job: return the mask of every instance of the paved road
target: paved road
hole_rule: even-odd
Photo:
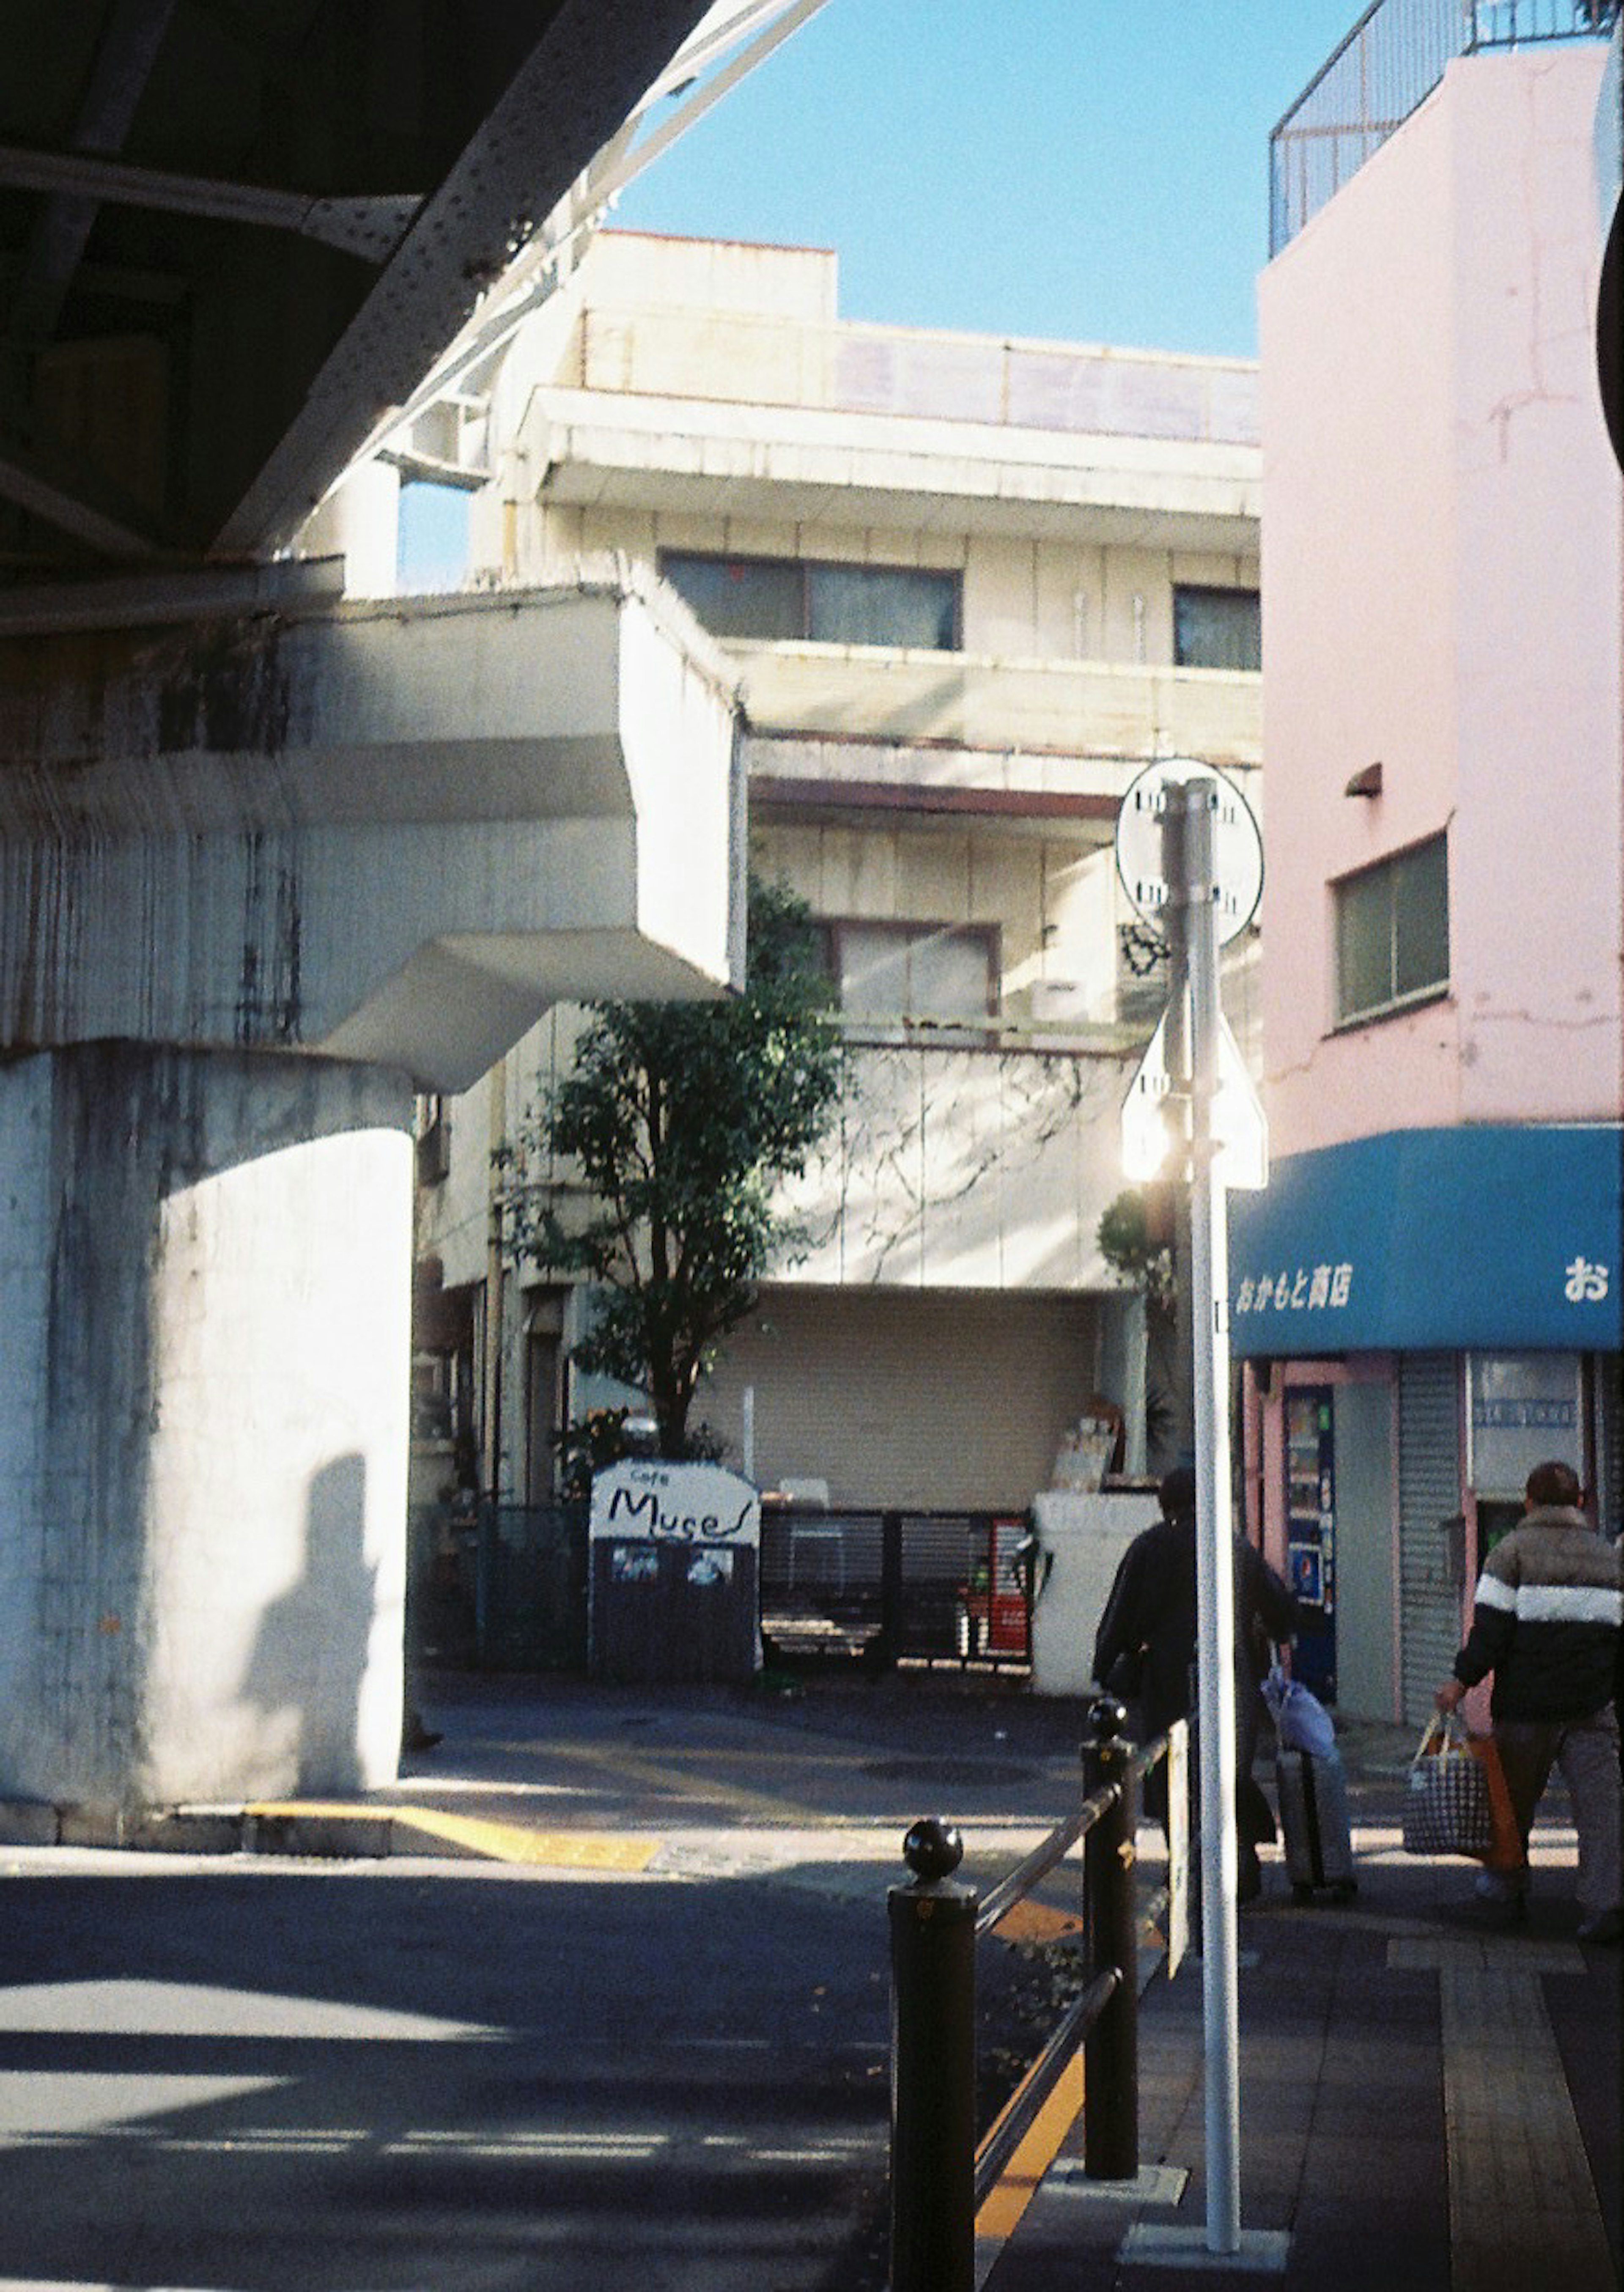
[[[133,1868],[111,1855],[98,1872],[35,1871],[7,1884],[0,1960],[0,2280],[243,2288],[433,2288],[785,2287],[852,2282],[835,2265],[872,2192],[884,2141],[885,2009],[881,1922],[852,1906],[747,1880],[730,1884],[555,1879],[457,1866]]]
[[[978,1861],[993,1869],[1063,1808],[1075,1764],[1075,1715],[1025,1719],[961,1699],[932,1722],[907,1705],[833,1699],[815,1713],[712,1696],[665,1708],[637,1698],[558,1690],[539,1703],[512,1684],[470,1691],[444,1717],[448,1738],[392,1798],[542,1841],[543,1863],[408,1859],[345,1863],[0,1848],[0,2283],[231,2288],[231,2292],[625,2292],[626,2286],[781,2292],[878,2285],[887,2098],[885,1893],[907,1820],[939,1804],[973,1822]],[[985,1984],[990,2013],[1010,2019],[1022,1963],[1006,1951]]]

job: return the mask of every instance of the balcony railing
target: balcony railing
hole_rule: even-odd
[[[995,752],[1013,750],[1142,762],[1158,755],[1192,755],[1229,767],[1256,765],[1262,758],[1261,678],[1255,673],[1060,660],[1010,661],[970,654],[784,643],[729,646],[742,670],[747,713],[756,730],[914,744],[936,743]]]
[[[1270,136],[1271,254],[1278,254],[1438,85],[1450,61],[1473,52],[1607,36],[1619,17],[1620,0],[1374,0]]]

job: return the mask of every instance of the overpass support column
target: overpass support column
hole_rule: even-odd
[[[0,1066],[0,1287],[9,1323],[0,1430],[0,1797],[125,1807],[362,1788],[393,1778],[399,1747],[408,1377],[411,1206],[410,1082],[400,1071],[279,1051],[188,1050],[117,1040],[16,1056]]]

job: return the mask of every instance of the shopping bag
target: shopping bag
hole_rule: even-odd
[[[1335,1747],[1335,1731],[1329,1715],[1313,1694],[1301,1683],[1287,1677],[1277,1664],[1263,1682],[1261,1691],[1274,1724],[1281,1747],[1321,1757],[1329,1756]]]
[[[1404,1851],[1421,1855],[1458,1855],[1483,1860],[1494,1845],[1494,1828],[1487,1766],[1474,1755],[1463,1728],[1452,1715],[1430,1721],[1408,1771],[1401,1828]]]
[[[1482,1764],[1487,1776],[1492,1829],[1491,1844],[1481,1858],[1489,1870],[1504,1874],[1518,1872],[1524,1867],[1525,1856],[1508,1788],[1495,1739],[1490,1735],[1467,1735],[1467,1747],[1472,1755]]]

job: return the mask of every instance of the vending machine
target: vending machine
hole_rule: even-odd
[[[1333,1389],[1329,1384],[1289,1388],[1285,1398],[1285,1451],[1287,1554],[1289,1585],[1297,1602],[1299,1624],[1292,1661],[1292,1674],[1328,1705],[1336,1700],[1336,1519]]]

